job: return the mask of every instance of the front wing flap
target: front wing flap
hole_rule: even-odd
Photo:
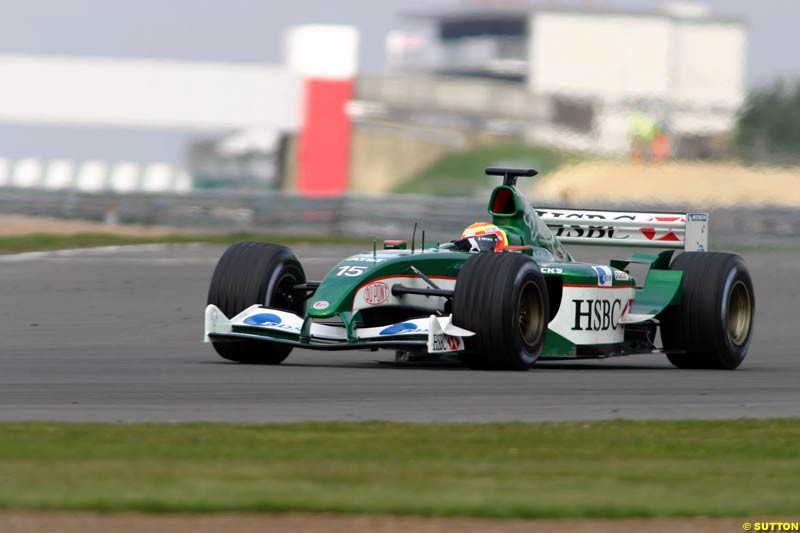
[[[399,349],[419,351],[425,350],[432,354],[455,353],[464,350],[464,338],[475,334],[452,324],[452,316],[437,317],[433,315],[378,327],[354,329],[349,336],[346,326],[319,324],[289,312],[253,305],[230,319],[216,306],[208,305],[205,312],[205,342],[220,339],[250,339],[282,343],[304,348],[325,350],[369,349],[376,348]]]

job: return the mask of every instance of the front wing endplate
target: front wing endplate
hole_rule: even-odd
[[[452,324],[452,316],[439,317],[432,315],[426,318],[418,318],[384,326],[356,329],[354,338],[348,338],[345,326],[310,323],[307,337],[303,335],[305,320],[299,316],[289,312],[253,305],[232,318],[227,318],[220,309],[213,305],[208,305],[205,312],[205,342],[221,339],[251,339],[288,344],[304,348],[325,350],[368,349],[374,348],[403,349],[418,351],[424,350],[432,354],[456,353],[464,350],[464,338],[475,334]]]

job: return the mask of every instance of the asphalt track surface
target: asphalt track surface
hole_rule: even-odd
[[[589,420],[615,418],[719,418],[800,416],[799,307],[800,254],[792,253],[753,253],[744,255],[755,281],[758,310],[755,338],[748,357],[738,371],[695,371],[673,369],[663,355],[646,355],[566,363],[541,362],[531,372],[486,372],[455,368],[394,367],[377,361],[393,361],[392,352],[316,352],[297,349],[281,367],[247,366],[222,361],[209,346],[202,344],[202,319],[208,282],[222,246],[153,246],[0,256],[3,298],[0,321],[0,420],[137,421],[281,421],[316,420],[488,421]],[[295,250],[314,280],[353,248],[300,246]],[[625,257],[629,251],[572,249],[579,259]]]

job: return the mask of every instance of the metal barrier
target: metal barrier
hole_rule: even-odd
[[[177,195],[135,193],[123,194],[0,188],[0,214],[19,214],[122,223],[158,225],[215,232],[258,232],[270,234],[373,237],[382,238],[410,238],[413,224],[417,222],[429,241],[454,239],[469,223],[488,218],[484,199],[392,195],[376,196],[360,195],[315,199],[277,192],[269,193],[193,193]],[[757,208],[726,207],[707,210],[710,214],[709,231],[712,243],[800,245],[800,209],[763,207]],[[616,211],[688,212],[687,206],[629,205],[603,206]],[[599,206],[579,206],[589,209]]]

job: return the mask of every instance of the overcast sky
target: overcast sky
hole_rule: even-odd
[[[409,27],[409,22],[400,15],[403,11],[458,5],[458,0],[116,0],[0,0],[0,52],[157,58],[191,60],[275,63],[282,59],[282,35],[287,26],[306,23],[343,23],[357,25],[361,32],[361,65],[364,70],[377,71],[383,67],[383,45],[386,32],[394,28]],[[779,76],[800,77],[800,38],[797,26],[800,21],[800,0],[706,0],[716,14],[742,17],[747,21],[750,31],[748,82],[749,86],[762,85]],[[0,156],[18,157],[31,150],[33,142],[40,153],[76,157],[91,157],[92,135],[77,128],[70,130],[66,144],[63,135],[44,133],[42,127],[20,127],[0,126]],[[128,152],[141,152],[130,157],[176,160],[176,149],[184,137],[131,131],[114,133],[129,137]],[[654,8],[659,0],[594,0],[595,4],[629,8]],[[581,0],[543,0],[539,3],[581,5]],[[109,146],[104,152],[108,158],[124,157]]]
[[[362,65],[369,70],[381,69],[383,61],[383,41],[387,30],[409,24],[400,14],[405,11],[430,7],[459,5],[456,0],[79,0],[0,0],[3,15],[0,19],[0,52],[13,52],[256,62],[275,62],[281,59],[282,33],[287,26],[304,23],[346,23],[358,26],[362,34]],[[800,0],[707,0],[715,13],[743,17],[750,25],[749,83],[760,84],[782,74],[800,76],[800,41],[797,26],[800,21]],[[595,4],[622,7],[653,8],[659,0],[594,0]],[[581,5],[581,0],[544,0],[538,3]]]

